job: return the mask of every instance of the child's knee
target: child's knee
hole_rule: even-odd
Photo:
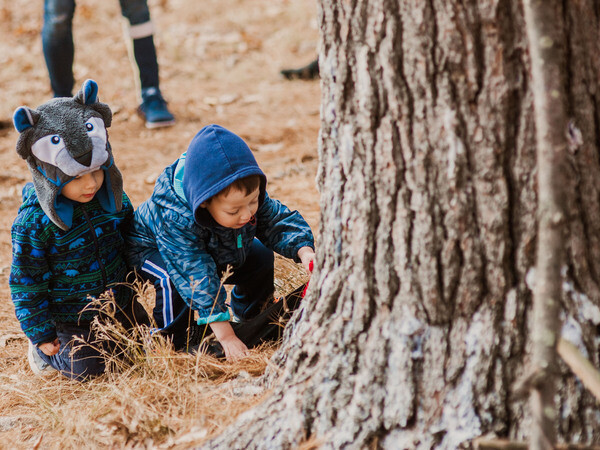
[[[79,381],[86,381],[93,377],[103,374],[105,370],[105,364],[103,356],[94,348],[86,344],[74,343],[69,343],[65,345],[61,345],[61,349],[57,357],[53,360],[51,365],[58,370],[63,375],[69,378]]]

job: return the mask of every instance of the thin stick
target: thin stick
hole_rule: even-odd
[[[528,450],[528,444],[524,442],[520,442],[497,439],[486,439],[478,438],[473,441],[474,448],[478,450]],[[554,448],[557,450],[600,450],[600,446],[590,446],[579,444],[557,444]]]
[[[535,287],[533,291],[532,364],[534,371],[542,371],[545,375],[530,392],[530,406],[533,419],[530,434],[530,449],[535,450],[552,450],[556,441],[556,409],[554,399],[556,391],[555,367],[557,362],[555,347],[559,336],[557,332],[560,328],[559,318],[561,291],[561,269],[564,259],[564,248],[563,239],[565,223],[564,204],[564,186],[568,185],[564,165],[568,147],[567,136],[566,96],[564,80],[564,26],[560,12],[562,2],[557,0],[525,0],[523,6],[531,60],[532,85],[537,148],[538,222]]]
[[[557,349],[558,353],[572,371],[581,381],[586,388],[600,401],[600,372],[594,368],[594,367],[572,343],[564,339],[560,338],[558,342]]]

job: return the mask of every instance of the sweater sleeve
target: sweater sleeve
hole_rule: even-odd
[[[213,322],[230,320],[230,316],[226,304],[227,292],[220,282],[216,264],[206,250],[204,243],[189,227],[181,226],[175,222],[171,222],[169,227],[164,227],[157,236],[157,246],[166,266],[168,273],[178,292],[187,304],[194,310],[198,312],[199,317],[198,324],[205,324]]]
[[[131,230],[133,224],[134,216],[134,210],[131,202],[127,195],[123,192],[122,203],[122,211],[123,219],[120,224],[120,231],[123,236],[125,236],[129,234]]]
[[[21,224],[14,224],[12,228],[12,238],[13,256],[9,281],[11,296],[15,309],[16,316],[23,331],[33,344],[38,344],[51,341],[57,336],[55,326],[50,313],[48,290],[51,273],[46,260],[46,244],[40,237],[41,232],[39,228],[31,227]]]
[[[257,212],[257,238],[265,245],[281,255],[294,260],[296,262],[300,262],[297,253],[300,248],[306,246],[310,247],[314,249],[314,238],[310,227],[298,211],[292,211],[280,202],[272,199],[265,192],[265,198],[263,203]]]

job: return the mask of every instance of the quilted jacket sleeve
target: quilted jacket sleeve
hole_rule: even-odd
[[[294,260],[296,262],[300,262],[297,253],[300,248],[306,246],[310,247],[314,249],[314,238],[310,227],[298,211],[292,211],[286,206],[277,200],[273,200],[265,192],[265,198],[263,203],[257,212],[257,238],[265,245],[281,255]]]

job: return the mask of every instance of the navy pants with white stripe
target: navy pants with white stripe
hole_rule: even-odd
[[[177,291],[170,278],[160,253],[156,250],[143,264],[139,273],[144,280],[149,280],[154,286],[156,293],[156,301],[153,313],[154,320],[161,332],[172,339],[174,347],[179,350],[195,344],[191,338],[199,335],[210,334],[210,330],[204,333],[204,326],[199,326],[195,324],[193,312]],[[258,315],[264,305],[272,296],[274,289],[274,257],[273,252],[255,239],[243,265],[235,269],[225,283],[235,285],[231,294],[231,307],[235,315],[241,319],[246,320]],[[226,268],[220,268],[221,273]]]

